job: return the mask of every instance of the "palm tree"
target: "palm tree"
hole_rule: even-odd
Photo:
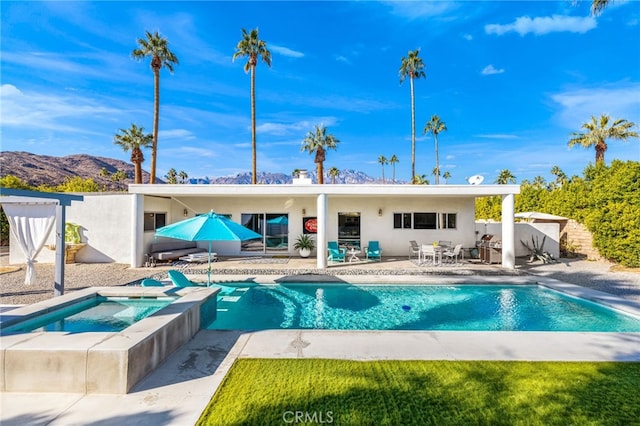
[[[423,77],[427,78],[424,69],[424,64],[421,58],[418,57],[420,49],[416,49],[416,50],[408,52],[408,56],[401,59],[401,66],[399,70],[400,80],[401,85],[408,75],[410,82],[411,104],[411,124],[412,146],[411,174],[412,178],[412,183],[415,183],[415,112],[414,80]]]
[[[422,185],[429,185],[430,183],[425,174],[421,174],[423,175],[415,175],[413,179],[413,183],[415,184]]]
[[[385,183],[384,168],[385,165],[388,164],[388,161],[386,157],[382,155],[381,154],[378,158],[378,163],[381,164],[382,168],[382,181],[383,185]]]
[[[438,167],[434,167],[432,170],[431,174],[435,176],[437,184],[439,181],[440,171]]]
[[[125,152],[131,151],[131,156],[130,160],[134,165],[134,184],[142,184],[142,169],[141,165],[144,161],[144,156],[141,148],[148,148],[153,146],[153,135],[144,133],[144,128],[132,123],[130,129],[120,129],[121,133],[114,136],[114,143],[122,147]],[[100,175],[105,176],[102,171]],[[108,172],[103,168],[106,173]]]
[[[399,162],[399,160],[398,158],[394,153],[390,158],[388,163],[392,165],[392,183],[396,184],[395,183],[395,164]]]
[[[256,184],[257,175],[256,150],[256,128],[255,105],[255,72],[259,57],[271,68],[271,54],[267,47],[266,42],[258,38],[258,29],[254,28],[249,34],[243,27],[242,32],[242,39],[236,44],[236,51],[233,55],[232,59],[234,62],[237,57],[247,57],[248,59],[244,67],[245,73],[251,72],[251,115],[252,137],[252,184]]]
[[[439,167],[438,146],[438,134],[442,132],[447,130],[446,124],[437,115],[433,115],[428,123],[427,122],[423,130],[424,134],[431,133],[433,134],[435,142],[435,156],[436,164],[435,168],[438,172],[438,173],[434,173],[436,177],[436,184],[439,184]]]
[[[507,169],[503,169],[498,176],[494,182],[494,183],[499,184],[506,184],[510,183],[514,184],[516,183],[516,179],[514,175]]]
[[[335,183],[336,178],[339,176],[340,170],[336,167],[334,166],[329,169],[328,174],[332,179],[332,184],[336,184]]]
[[[610,0],[592,0],[591,9],[592,16],[593,15],[599,15],[605,7],[607,7],[610,2]]]
[[[173,74],[173,66],[179,63],[178,59],[174,53],[168,48],[168,40],[160,36],[157,30],[154,35],[147,31],[145,33],[146,39],[141,38],[137,39],[138,47],[131,52],[134,59],[141,60],[148,56],[151,56],[151,68],[154,74],[154,112],[153,135],[153,141],[150,174],[150,184],[155,184],[159,118],[160,86],[160,71],[162,67],[166,68]]]
[[[532,182],[531,184],[534,188],[539,189],[546,187],[546,183],[545,179],[541,176],[536,176]]]
[[[188,178],[188,174],[184,171],[182,170],[178,173],[178,177],[179,177],[182,184],[185,184]]]
[[[165,177],[167,180],[167,184],[176,184],[178,183],[177,178],[178,175],[176,170],[174,169],[176,168],[171,168],[167,173],[165,176]]]
[[[451,175],[449,171],[445,171],[442,176],[445,180],[445,184],[448,184],[448,181],[451,177]]]
[[[638,133],[629,129],[635,128],[635,123],[627,121],[626,119],[617,119],[608,127],[610,116],[603,113],[598,120],[595,116],[591,116],[591,121],[583,124],[581,127],[588,131],[584,133],[572,132],[572,138],[568,141],[569,148],[579,144],[585,148],[595,147],[595,164],[604,163],[604,156],[607,149],[606,139],[610,138],[625,141],[629,138],[633,137],[638,138]]]
[[[553,174],[556,178],[554,185],[555,186],[559,186],[561,187],[567,182],[568,178],[566,174],[557,166],[554,166],[551,170],[551,174]]]
[[[332,135],[326,133],[327,128],[322,125],[315,125],[315,131],[310,131],[302,142],[303,145],[301,149],[303,151],[308,151],[310,154],[315,153],[315,157],[314,161],[317,165],[318,184],[324,184],[323,173],[323,162],[325,161],[326,149],[336,149],[337,145],[340,141]]]

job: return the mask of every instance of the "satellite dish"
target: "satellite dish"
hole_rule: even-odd
[[[484,177],[480,175],[474,175],[468,178],[467,177],[467,182],[472,185],[478,185],[482,183],[484,179]]]

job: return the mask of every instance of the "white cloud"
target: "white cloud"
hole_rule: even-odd
[[[342,55],[338,55],[335,57],[336,61],[341,62],[348,64],[350,64],[350,61],[344,56]]]
[[[191,131],[184,129],[175,129],[169,130],[159,131],[159,139],[173,139],[188,140],[192,140],[196,138]]]
[[[559,108],[556,118],[564,127],[577,130],[582,123],[589,121],[591,116],[598,116],[602,114],[608,114],[615,118],[623,118],[638,123],[640,119],[640,83],[622,83],[598,88],[588,88],[569,90],[551,95],[551,99],[556,103]]]
[[[293,50],[286,47],[281,46],[273,44],[269,44],[268,47],[269,50],[284,56],[289,57],[296,58],[300,58],[304,57],[304,53]]]
[[[257,132],[267,134],[280,135],[284,135],[289,133],[293,131],[298,131],[306,129],[310,129],[313,125],[308,121],[300,121],[293,123],[265,123],[260,125],[256,127]]]
[[[450,12],[459,8],[461,6],[455,2],[435,1],[423,1],[419,2],[415,1],[394,1],[390,2],[382,2],[391,7],[393,14],[406,18],[412,19],[436,17],[438,16],[445,15]]]
[[[469,41],[473,40],[473,36],[470,34],[463,34],[462,36],[465,40]]]
[[[559,15],[553,15],[550,17],[541,17],[531,18],[527,16],[518,17],[512,24],[491,24],[485,25],[485,32],[488,34],[502,35],[511,32],[516,32],[522,36],[531,33],[538,35],[542,35],[555,32],[563,32],[584,33],[597,27],[597,22],[595,18],[591,16],[585,17],[578,17]]]
[[[491,64],[487,65],[481,72],[482,75],[487,75],[500,74],[504,73],[505,70],[501,68],[502,69],[497,69]]]
[[[90,127],[80,124],[85,120],[99,118],[103,121],[107,118],[121,115],[125,111],[105,106],[96,100],[79,96],[63,96],[44,94],[36,92],[24,92],[9,84],[3,84],[0,89],[0,96],[2,100],[2,114],[0,118],[0,125],[15,127],[33,128],[89,134],[93,133]],[[75,126],[66,124],[75,121],[79,124]]]

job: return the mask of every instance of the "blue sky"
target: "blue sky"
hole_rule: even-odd
[[[416,80],[416,173],[429,175],[435,164],[434,139],[421,133],[432,114],[438,114],[449,129],[439,136],[440,165],[453,176],[448,183],[465,183],[466,177],[479,173],[492,182],[502,168],[510,169],[519,181],[540,175],[551,180],[550,169],[556,164],[569,175],[578,174],[595,158],[593,150],[566,147],[569,136],[593,115],[607,114],[640,123],[640,2],[617,0],[596,18],[589,14],[590,1],[565,0],[554,2],[201,2],[1,2],[1,150],[60,156],[83,153],[129,160],[130,155],[113,144],[114,133],[135,123],[151,132],[153,121],[153,78],[148,61],[138,63],[129,56],[145,30],[161,32],[180,61],[173,74],[162,70],[158,176],[163,177],[169,169],[184,170],[191,177],[230,175],[251,170],[250,77],[243,72],[244,60],[231,61],[242,30],[257,28],[272,53],[272,68],[260,62],[256,72],[258,171],[291,173],[294,168],[314,169],[313,156],[300,151],[301,141],[316,124],[323,124],[341,141],[337,150],[328,152],[324,168],[355,169],[380,178],[379,156],[397,155],[396,179],[409,180],[411,163],[410,88],[408,80],[400,85],[398,71],[403,56],[417,47],[426,66],[426,79]],[[640,143],[636,140],[627,144],[611,140],[605,159],[640,160]],[[150,152],[145,150],[144,170],[150,170]],[[385,166],[387,179],[392,167]]]

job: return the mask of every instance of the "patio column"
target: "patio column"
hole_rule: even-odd
[[[132,207],[131,217],[132,223],[131,236],[132,234],[131,245],[130,266],[134,268],[142,266],[144,261],[143,257],[144,253],[144,196],[140,194],[134,194],[131,207]]]
[[[327,227],[327,194],[319,194],[317,198],[317,232],[316,236],[317,258],[317,269],[323,269],[327,267],[327,257],[326,253],[327,241],[326,231]]]
[[[502,195],[502,268],[515,269],[515,242],[514,207],[514,194]]]

